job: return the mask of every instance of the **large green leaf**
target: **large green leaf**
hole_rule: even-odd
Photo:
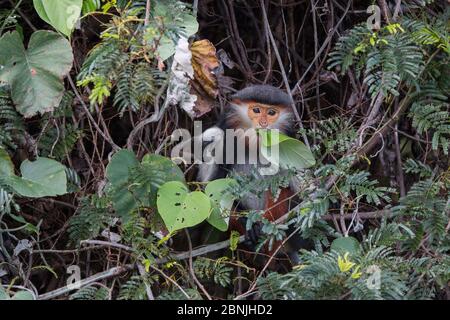
[[[128,150],[121,150],[114,154],[106,169],[106,175],[110,183],[114,186],[118,187],[124,184],[128,183],[129,173],[129,168],[136,166],[140,163],[133,152]]]
[[[18,31],[5,33],[0,39],[0,82],[7,82],[11,88],[11,95],[18,111],[26,117],[30,117],[40,113],[51,111],[59,105],[64,93],[63,77],[67,75],[72,67],[73,57],[72,50],[69,42],[65,38],[54,32],[46,31],[37,31],[31,36],[27,50],[25,49]]]
[[[129,213],[141,207],[152,207],[156,206],[156,195],[160,186],[169,181],[179,181],[184,182],[184,175],[177,165],[167,158],[159,155],[151,154],[145,155],[140,164],[132,151],[126,150],[119,150],[112,158],[106,169],[106,175],[110,184],[108,194],[112,201],[117,214],[126,220],[129,216]]]
[[[156,197],[158,189],[165,183],[171,181],[179,181],[183,183],[185,182],[184,174],[178,166],[170,159],[160,155],[154,154],[146,154],[143,158],[138,168],[133,174],[131,184],[129,188],[134,197],[138,198],[139,203],[143,206],[155,208],[156,204]]]
[[[110,184],[110,187],[108,191],[108,195],[112,200],[114,208],[119,216],[126,218],[130,212],[138,207],[137,202],[135,198],[128,189],[129,185],[129,181],[130,169],[139,165],[139,162],[133,152],[128,150],[121,150],[114,154],[106,169],[106,176]]]
[[[33,0],[34,6],[40,17],[49,24],[53,26],[54,28],[69,37],[75,25],[80,16],[83,4],[83,0]]]
[[[315,164],[315,160],[313,155],[309,148],[302,142],[298,140],[285,135],[276,130],[260,130],[259,133],[262,138],[261,148],[261,152],[264,157],[272,163],[286,169],[288,168],[298,170],[309,168]],[[272,151],[276,150],[276,146],[278,146],[278,153]]]
[[[184,182],[185,180],[184,174],[182,171],[173,161],[166,157],[160,155],[154,154],[148,154],[143,157],[142,162],[143,165],[151,165],[152,170],[158,171],[160,172],[164,172],[164,182],[175,181],[179,181]],[[158,189],[160,186],[158,184]]]
[[[230,186],[237,182],[233,179],[228,178],[224,179],[219,179],[209,182],[205,189],[206,195],[210,198],[212,205],[212,209],[210,217],[207,220],[210,224],[221,231],[227,231],[229,223],[230,213],[234,200],[235,200],[232,195],[225,192]]]
[[[20,169],[22,177],[14,175],[9,176],[5,181],[15,192],[25,197],[37,198],[41,197],[62,195],[67,193],[67,178],[64,166],[60,163],[51,159],[41,157],[34,161],[25,160],[21,165]]]
[[[164,183],[158,191],[157,205],[159,214],[160,214],[167,228],[170,232],[197,225],[209,217],[211,208],[211,201],[202,191],[189,192],[188,188],[182,182],[176,181]]]

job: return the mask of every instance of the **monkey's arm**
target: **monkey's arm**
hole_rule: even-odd
[[[199,164],[199,169],[197,179],[200,182],[206,182],[225,177],[226,173],[223,168],[224,158],[223,160],[224,138],[224,132],[220,127],[215,126],[206,130],[202,135],[204,155],[203,162]]]

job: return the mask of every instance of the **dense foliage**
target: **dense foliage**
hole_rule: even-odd
[[[0,299],[273,299],[450,299],[450,104],[450,11],[447,0],[366,1],[348,0],[213,1],[143,0],[57,0],[0,0]],[[215,123],[230,94],[250,83],[268,83],[289,91],[295,102],[297,139],[283,141],[302,158],[291,164],[296,170],[261,181],[254,175],[232,176],[205,184],[196,182],[196,165],[171,161],[171,134],[179,127],[194,132],[194,120],[202,120],[204,129]],[[312,250],[300,249],[300,264],[287,269],[275,254],[261,266],[251,261],[239,244],[245,237],[227,231],[233,203],[249,193],[258,194],[269,190],[275,195],[294,175],[299,182],[298,203],[285,221],[269,222],[257,211],[247,212],[247,228],[262,223],[259,249],[285,238],[289,226],[314,244]]]

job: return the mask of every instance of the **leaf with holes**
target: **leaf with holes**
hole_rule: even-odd
[[[25,49],[20,36],[17,31],[5,33],[0,39],[0,82],[6,82],[10,86],[12,99],[15,104],[18,111],[26,117],[32,117],[38,113],[42,113],[53,111],[61,102],[64,92],[63,78],[68,74],[72,67],[73,57],[71,45],[65,38],[54,32],[40,30],[34,33],[31,37],[29,42],[28,49]]]
[[[194,226],[202,222],[210,216],[211,202],[209,198],[202,191],[195,191],[190,193],[187,187],[182,182],[176,181],[166,182],[158,191],[157,202],[158,211],[162,218],[169,232],[171,232],[185,228]]]
[[[231,210],[234,200],[235,200],[232,195],[225,191],[230,187],[237,182],[233,179],[228,178],[224,179],[219,179],[209,182],[205,189],[206,195],[211,199],[212,209],[210,217],[206,221],[216,228],[221,231],[227,231],[228,228]]]

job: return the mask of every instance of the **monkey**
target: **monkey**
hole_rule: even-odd
[[[260,138],[256,130],[261,129],[277,129],[282,133],[292,137],[295,133],[295,118],[292,107],[293,102],[290,96],[278,88],[268,85],[255,85],[244,88],[232,95],[229,104],[221,115],[217,125],[206,130],[203,134],[204,141],[212,141],[220,147],[215,149],[215,156],[223,159],[231,150],[226,149],[233,141],[234,152],[231,163],[227,161],[223,164],[212,161],[200,164],[197,178],[198,182],[206,182],[225,177],[232,173],[236,175],[256,174],[257,180],[265,178],[259,169],[263,169],[266,165],[258,158],[251,163],[249,152],[250,147],[258,149]],[[242,196],[238,206],[244,210],[257,210],[264,211],[263,217],[272,222],[289,212],[291,200],[296,192],[295,184],[292,180],[288,188],[284,188],[279,193],[278,197],[274,198],[270,191],[265,191],[262,195],[258,195],[249,193]],[[291,234],[283,251],[288,254],[292,264],[298,263],[297,251],[301,248],[310,247],[310,243],[296,234]],[[234,220],[230,220],[230,227],[237,229],[242,234],[248,234],[255,242],[255,232],[249,234],[243,223],[238,223]],[[232,137],[224,132],[231,128],[235,133]],[[244,146],[245,152],[239,152],[234,146]],[[278,242],[269,253],[273,252],[280,246]],[[288,234],[294,230],[290,227]],[[283,174],[282,170],[276,174]],[[209,158],[214,160],[214,155]]]

